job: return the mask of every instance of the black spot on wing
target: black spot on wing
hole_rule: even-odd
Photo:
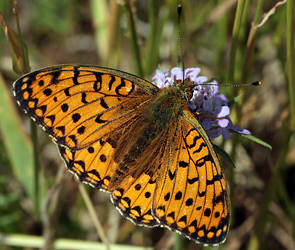
[[[67,112],[69,107],[67,103],[65,103],[61,105],[61,108],[64,113]]]
[[[208,217],[211,215],[211,209],[207,208],[206,209],[204,212],[204,214],[207,218]]]
[[[185,203],[187,207],[188,206],[191,206],[193,203],[193,199],[192,198],[188,198]]]
[[[70,88],[71,87],[69,87],[65,89],[64,92],[67,97],[70,97],[71,96],[69,92]]]
[[[81,102],[85,104],[89,103],[86,101],[86,96],[87,96],[85,92],[84,91],[81,95]]]
[[[199,148],[194,151],[193,150],[193,154],[201,152],[201,150],[205,147],[207,147],[205,143],[203,142],[202,142],[199,147]]]
[[[202,191],[204,192],[199,192],[199,196],[201,197],[205,196],[206,192],[207,191]]]
[[[46,116],[46,118],[48,118],[51,122],[52,126],[53,125],[56,117],[54,116],[56,115],[49,115],[51,116]]]
[[[93,85],[93,89],[97,92],[99,92],[101,89],[102,84],[102,80],[101,73],[95,72],[94,74],[96,78],[96,80]]]
[[[101,155],[100,156],[100,161],[102,162],[106,162],[107,159],[105,155],[103,154]]]
[[[64,136],[65,132],[65,126],[60,126],[55,128],[60,131],[61,131],[61,132]]]
[[[181,217],[178,221],[180,222],[184,222],[185,225],[187,222],[187,216],[185,215]]]
[[[125,79],[122,79],[121,77],[121,83],[117,86],[115,90],[116,94],[121,95],[123,94],[121,92],[120,94],[120,89],[125,87],[126,86]],[[135,87],[133,82],[131,82],[132,86],[130,90],[128,91],[127,95],[128,95],[134,91],[134,87]]]
[[[85,129],[85,126],[82,126],[78,128],[77,131],[78,134],[83,135],[85,131],[86,127]]]
[[[75,135],[69,135],[68,137],[73,141],[76,146],[77,144],[78,143]]]
[[[173,180],[175,178],[176,172],[176,170],[173,174],[171,171],[170,169],[168,173],[170,180]]]
[[[199,181],[199,178],[197,177],[195,177],[190,179],[188,178],[187,180],[189,184],[193,184],[198,181]]]
[[[170,193],[169,192],[165,194],[164,199],[166,201],[168,201],[170,198]]]
[[[220,175],[216,174],[218,175],[212,176],[214,177],[210,180],[207,180],[206,183],[207,185],[211,185],[214,184],[215,181],[219,181],[221,179]]]
[[[94,153],[94,148],[91,146],[87,149],[90,154]]]
[[[115,81],[115,77],[110,75],[111,79],[111,81],[110,79],[108,86],[109,84],[109,90],[113,89],[112,88],[112,86]]]
[[[122,200],[124,200],[128,205],[128,207],[130,207],[131,201],[132,200],[128,197],[123,197]]]
[[[188,167],[188,163],[184,161],[180,161],[179,164],[179,166],[183,168]]]
[[[200,158],[196,161],[196,165],[197,167],[201,167],[208,161],[212,161],[211,157],[209,156],[211,155],[207,155],[204,157]]]
[[[109,109],[109,107],[104,100],[105,99],[101,99],[100,104],[103,108],[108,109]]]
[[[78,113],[74,113],[72,116],[72,121],[75,123],[79,121],[81,117],[82,116]]]
[[[42,114],[43,115],[44,115],[47,109],[47,105],[43,105],[37,108],[40,110],[41,110]]]
[[[182,192],[180,191],[178,191],[175,196],[175,200],[180,200],[182,197]]]
[[[43,90],[43,94],[48,97],[49,96],[52,94],[52,90],[50,88],[46,88],[48,89]]]
[[[78,76],[79,78],[80,71],[79,71],[77,66],[75,66],[74,69],[74,77],[72,78],[73,82],[75,85],[79,85],[78,80]]]
[[[61,70],[59,69],[57,70],[52,72],[51,75],[52,75],[51,84],[55,84],[54,85],[58,84],[60,75],[61,74]]]
[[[101,117],[103,114],[100,114],[99,116],[98,114],[95,120],[96,123],[101,123],[99,124],[104,123],[108,122],[106,121],[108,120],[102,120]]]
[[[135,188],[135,190],[139,191],[141,188],[141,184],[137,183],[134,188]]]
[[[44,86],[44,81],[42,80],[41,79],[38,83],[38,84],[40,87]]]

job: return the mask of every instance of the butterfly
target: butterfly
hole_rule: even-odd
[[[197,116],[186,105],[192,96],[194,84],[190,78],[183,80],[175,80],[172,85],[161,89],[150,82],[134,75],[117,70],[95,66],[70,64],[47,67],[25,75],[18,79],[13,86],[14,95],[18,103],[30,117],[46,131],[57,145],[59,152],[69,171],[76,175],[80,181],[87,183],[95,188],[110,192],[111,200],[122,215],[136,224],[152,227],[162,226],[179,233],[198,243],[205,245],[217,245],[224,242],[229,228],[230,208],[228,186],[218,157],[208,136],[198,120]]]

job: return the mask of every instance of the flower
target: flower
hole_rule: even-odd
[[[198,115],[198,119],[199,121],[207,132],[208,136],[212,139],[222,135],[226,139],[230,139],[230,130],[242,134],[251,134],[250,131],[234,126],[229,116],[230,110],[228,106],[228,100],[224,94],[219,93],[219,88],[218,83],[214,80],[208,83],[207,81],[207,77],[202,76],[198,76],[200,72],[200,68],[187,68],[184,73],[184,79],[188,78],[195,83],[193,97],[189,100],[187,105],[190,110]],[[156,70],[156,74],[152,79],[153,83],[160,88],[163,88],[173,84],[174,80],[183,80],[183,72],[181,68],[177,67],[171,69],[171,73],[167,70],[163,72],[160,70]],[[206,82],[206,85],[202,84]]]

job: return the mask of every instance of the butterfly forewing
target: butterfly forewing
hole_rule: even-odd
[[[90,145],[104,135],[110,133],[118,127],[130,120],[134,114],[134,109],[145,103],[158,88],[152,85],[146,81],[129,74],[104,68],[72,65],[63,65],[43,69],[24,76],[15,82],[14,87],[14,93],[21,107],[40,125],[52,136],[57,143],[73,149],[78,149],[86,147]]]
[[[99,188],[106,189],[117,165],[112,158],[117,145],[115,140],[110,137],[120,133],[126,123],[130,123],[137,107],[143,105],[159,88],[142,79],[127,73],[99,67],[78,65],[60,65],[42,69],[23,76],[14,83],[14,94],[20,106],[40,125],[50,134],[58,145],[61,156],[64,160],[69,170],[78,176],[80,180]]]

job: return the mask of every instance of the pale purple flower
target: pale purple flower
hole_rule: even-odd
[[[252,134],[247,130],[234,126],[229,116],[230,110],[228,106],[228,101],[225,95],[219,93],[219,87],[214,79],[212,82],[207,82],[207,77],[202,76],[198,76],[200,72],[200,68],[187,68],[184,73],[184,78],[190,78],[195,84],[193,95],[193,97],[189,100],[187,105],[191,111],[202,115],[197,115],[199,121],[211,139],[215,138],[221,135],[226,139],[230,139],[230,130],[242,134]],[[157,70],[155,75],[152,79],[153,83],[160,88],[163,88],[173,84],[174,80],[183,80],[183,73],[182,68],[176,67],[171,69],[171,73],[167,70],[164,72]],[[202,84],[206,82],[206,85]]]

